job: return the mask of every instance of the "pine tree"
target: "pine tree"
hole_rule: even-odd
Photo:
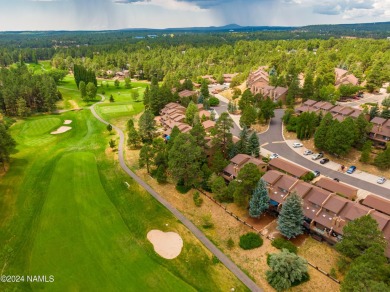
[[[309,72],[305,77],[304,83],[302,91],[302,97],[303,101],[307,101],[305,100],[309,99],[313,98],[314,94],[314,87],[313,76],[312,72]]]
[[[361,157],[360,156],[360,161],[364,163],[368,163],[370,160],[370,155],[371,151],[372,143],[371,141],[366,141],[362,148]]]
[[[202,155],[200,147],[195,144],[195,139],[191,135],[184,133],[180,133],[175,139],[174,143],[172,147],[169,151],[168,158],[169,156],[168,163],[170,172],[177,182],[181,181],[185,187],[189,187],[200,180],[200,162]]]
[[[154,152],[153,147],[149,144],[144,144],[142,148],[141,149],[139,156],[139,165],[141,168],[145,166],[146,166],[147,172],[150,173],[150,168],[153,162],[154,156]]]
[[[150,93],[149,86],[147,87],[146,88],[144,92],[143,102],[145,107],[145,110],[150,109]]]
[[[390,167],[390,147],[388,146],[384,151],[377,155],[374,161],[374,163],[378,168],[383,169],[389,169]]]
[[[303,225],[304,216],[302,206],[302,200],[296,193],[292,193],[292,194],[288,196],[285,202],[282,206],[282,209],[279,215],[278,220],[278,225],[277,229],[281,232],[281,234],[289,239],[294,238],[299,235],[303,233],[303,229],[302,225]]]
[[[205,98],[203,99],[208,99],[210,95],[207,82],[205,81],[207,80],[202,80],[201,87],[200,92],[201,90],[201,95]]]
[[[249,135],[247,127],[244,125],[240,133],[239,137],[240,139],[236,144],[237,149],[238,153],[245,154],[249,153],[248,152],[248,141]]]
[[[327,137],[329,130],[331,127],[333,122],[333,118],[331,114],[327,113],[322,120],[314,135],[314,143],[317,148],[322,149],[326,149]]]
[[[293,76],[292,82],[290,84],[288,88],[288,93],[286,99],[286,101],[289,106],[293,106],[295,102],[295,98],[300,94],[299,81],[297,76]]]
[[[137,130],[135,129],[133,120],[130,119],[128,122],[127,127],[128,134],[127,145],[132,148],[136,150],[139,146],[141,142],[141,138]]]
[[[253,132],[249,138],[248,142],[247,153],[247,154],[257,158],[260,156],[260,145],[259,138],[256,133],[257,132]]]
[[[259,218],[269,206],[269,198],[268,193],[267,186],[264,180],[260,179],[256,187],[253,192],[252,196],[249,203],[249,213],[250,217],[257,218]]]
[[[162,165],[160,165],[157,170],[156,175],[156,179],[159,184],[162,184],[167,182],[167,176],[165,167]]]
[[[195,115],[198,115],[198,109],[196,105],[191,101],[188,106],[186,110],[185,117],[186,115],[186,123],[187,123],[192,126],[193,126],[193,123]]]
[[[145,111],[141,116],[139,120],[139,132],[143,140],[150,143],[152,141],[156,131],[156,122],[155,122],[153,113],[149,110],[145,110]]]
[[[86,90],[86,85],[84,81],[80,81],[79,85],[79,89],[81,97],[83,100],[86,99],[87,95]]]
[[[198,123],[194,124],[193,128],[190,131],[191,136],[192,136],[195,138],[196,144],[197,145],[203,150],[205,150],[206,146],[206,142],[205,138],[206,136],[206,132],[203,126],[199,121]]]
[[[213,156],[212,157],[212,162],[211,169],[214,173],[218,174],[222,172],[223,170],[229,163],[224,157],[220,149],[217,149]]]
[[[107,130],[108,132],[109,130],[110,135],[113,128],[111,124],[108,124],[106,128]]]
[[[308,276],[307,261],[293,253],[290,253],[287,249],[283,249],[281,253],[275,254],[271,254],[269,258],[269,265],[271,269],[266,272],[266,277],[268,282],[272,287],[278,291],[282,291],[286,290],[290,288],[294,282],[299,282]]]
[[[5,126],[1,123],[0,124],[0,163],[2,163],[5,172],[6,168],[5,163],[9,161],[10,154],[13,153],[16,146],[16,142],[8,132]]]
[[[212,138],[212,145],[215,147],[220,148],[225,158],[229,157],[228,156],[228,148],[232,143],[232,137],[231,130],[233,127],[233,120],[232,120],[227,112],[223,112],[220,116],[215,125],[214,132],[214,134]]]
[[[245,126],[249,128],[254,124],[256,123],[257,117],[257,113],[256,108],[255,108],[252,106],[248,106],[243,109],[242,108],[242,112],[239,123],[240,123],[241,128]]]
[[[381,231],[378,226],[378,222],[369,215],[365,215],[347,223],[343,230],[343,240],[336,245],[336,249],[345,256],[351,259],[354,259],[364,254],[366,250],[375,245],[378,245],[384,249],[387,244],[385,240]]]

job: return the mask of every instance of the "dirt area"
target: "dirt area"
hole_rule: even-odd
[[[251,126],[251,129],[255,130],[258,133],[262,133],[268,130],[269,125],[269,121],[267,124],[256,124]]]
[[[232,100],[233,92],[233,90],[229,88],[229,89],[223,91],[219,93],[221,95],[230,100]],[[244,82],[240,85],[234,88],[238,88],[242,91],[240,92],[244,92],[247,88],[246,85],[246,81]]]
[[[265,276],[265,271],[269,269],[266,262],[267,254],[279,251],[271,245],[271,241],[263,237],[264,243],[262,247],[252,250],[245,251],[238,246],[239,236],[249,232],[254,232],[251,228],[241,223],[227,213],[220,207],[205,196],[201,195],[203,199],[203,203],[201,207],[195,207],[192,196],[195,190],[191,190],[186,194],[181,194],[177,192],[173,184],[160,185],[147,173],[145,169],[139,169],[138,164],[138,156],[139,150],[126,150],[126,157],[128,165],[155,190],[172,204],[195,224],[199,228],[200,228],[213,243],[233,260],[243,271],[248,272],[258,285],[266,291],[275,291],[267,282]],[[227,209],[258,229],[277,235],[275,218],[269,215],[264,215],[259,219],[249,218],[247,210],[241,208],[234,204],[226,204]],[[290,290],[292,291],[305,291],[310,290],[339,291],[339,285],[314,269],[309,268],[309,272],[311,277],[310,281]],[[312,252],[306,252],[309,261],[321,266],[317,259],[321,255],[328,259],[328,254],[323,252],[323,246],[319,242],[317,248],[318,253]],[[307,250],[314,250],[314,247],[304,247],[307,241],[305,236],[296,239],[297,243]],[[205,220],[210,221],[214,227],[205,229],[203,227]],[[234,246],[229,248],[227,243],[230,238],[234,241]],[[329,263],[323,269],[329,271]]]
[[[359,161],[361,155],[361,151],[359,151],[354,148],[352,148],[348,155],[344,157],[336,157],[329,154],[325,152],[326,156],[330,158],[333,161],[342,165],[346,166],[345,171],[347,170],[349,166],[354,165],[356,166],[358,170],[366,172],[380,177],[384,176],[385,177],[390,177],[390,170],[380,170],[375,166],[371,164],[366,164]],[[310,139],[301,141],[305,148],[312,150],[314,152],[321,151],[315,148],[314,143],[314,138]],[[290,140],[298,140],[296,137],[296,133],[292,132],[288,132],[284,130],[285,139]],[[375,154],[371,154],[372,161],[374,160]],[[375,149],[372,151],[376,151]]]

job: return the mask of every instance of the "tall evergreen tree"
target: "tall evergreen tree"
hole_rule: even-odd
[[[260,155],[260,145],[259,138],[256,133],[257,132],[253,132],[249,138],[248,142],[247,153],[248,154],[256,158],[258,158]]]
[[[147,172],[150,173],[150,169],[152,165],[154,157],[154,152],[152,146],[149,144],[144,144],[142,148],[141,149],[139,156],[139,166],[142,167],[146,166]]]
[[[240,133],[239,137],[240,139],[236,144],[237,149],[238,153],[245,154],[249,154],[248,151],[248,144],[249,133],[247,127],[244,125]]]
[[[228,149],[229,147],[232,143],[232,137],[231,130],[233,127],[233,121],[230,117],[228,113],[224,112],[220,116],[215,125],[215,130],[212,139],[212,145],[215,147],[220,148],[225,158],[229,157],[228,156]]]
[[[145,110],[143,114],[141,116],[139,120],[139,132],[143,141],[145,141],[149,143],[151,143],[155,134],[156,130],[156,122],[155,122],[153,113],[149,110]]]
[[[304,83],[302,91],[302,97],[303,101],[306,101],[308,99],[312,99],[314,95],[314,82],[313,73],[311,72],[309,72],[305,77]]]
[[[249,203],[249,213],[250,217],[257,218],[259,218],[269,207],[269,198],[267,186],[264,180],[260,179],[256,187],[253,192],[252,196]]]
[[[127,144],[128,146],[134,149],[136,149],[140,146],[141,140],[141,138],[138,132],[135,128],[134,123],[132,119],[129,119],[127,126],[128,135]]]
[[[87,98],[86,87],[86,85],[84,81],[80,81],[79,85],[79,89],[81,97],[83,100]]]
[[[286,101],[289,106],[293,106],[295,103],[295,98],[300,95],[299,81],[297,75],[293,76],[292,80],[288,88],[288,92],[287,94]]]
[[[292,193],[292,194],[288,196],[285,202],[282,206],[282,208],[277,221],[278,225],[277,229],[281,232],[281,234],[289,239],[294,238],[299,235],[303,233],[303,229],[302,225],[303,225],[304,216],[302,206],[302,200],[296,193]]]
[[[144,92],[143,103],[146,110],[149,109],[150,109],[150,91],[149,86],[147,86]]]
[[[207,82],[203,78],[201,85],[201,90],[200,88],[201,95],[202,95],[204,99],[208,99],[210,96],[210,95]]]
[[[186,110],[185,117],[186,115],[186,123],[187,123],[192,126],[193,126],[193,123],[195,115],[198,115],[198,109],[196,104],[195,104],[191,101],[188,106]]]
[[[388,146],[384,151],[380,153],[375,157],[374,164],[379,168],[385,170],[390,168],[390,147]]]
[[[223,154],[219,148],[218,148],[212,157],[211,162],[211,169],[214,173],[218,174],[222,172],[223,170],[229,163],[224,157]]]
[[[347,223],[343,230],[343,237],[342,241],[336,244],[336,249],[340,252],[345,256],[351,259],[354,259],[362,255],[372,246],[377,245],[385,249],[387,243],[383,236],[383,233],[379,230],[377,221],[369,215],[366,215],[361,217]]]
[[[193,136],[197,145],[204,151],[206,148],[206,142],[205,138],[206,136],[206,132],[203,126],[199,121],[198,123],[196,123],[190,131],[191,136]]]
[[[188,187],[200,180],[200,161],[202,156],[200,147],[195,144],[195,139],[191,135],[184,133],[180,133],[175,139],[174,143],[172,147],[169,151],[169,157],[168,161],[169,169],[173,177],[178,181],[183,181],[184,186]]]
[[[322,149],[326,149],[326,146],[329,129],[330,129],[333,123],[333,118],[331,114],[327,113],[322,120],[314,135],[314,143],[317,148]]]
[[[252,106],[248,106],[244,108],[243,108],[239,123],[240,123],[240,126],[243,127],[245,126],[249,128],[254,124],[256,123],[257,117],[257,113],[256,109]]]
[[[0,163],[2,163],[5,172],[6,168],[5,164],[10,161],[9,160],[10,156],[14,151],[16,146],[16,142],[8,132],[5,126],[1,123],[0,124]]]

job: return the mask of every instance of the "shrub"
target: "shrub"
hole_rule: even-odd
[[[330,276],[336,279],[337,278],[337,274],[335,268],[331,268],[331,269],[329,273]]]
[[[309,172],[300,178],[306,182],[308,182],[312,181],[315,177],[316,176],[312,173],[314,172],[309,171],[311,172]]]
[[[212,221],[211,215],[209,214],[202,216],[202,227],[205,229],[211,229],[215,226],[214,225]]]
[[[274,240],[273,240],[271,244],[275,247],[281,250],[283,248],[288,250],[289,252],[297,254],[297,248],[294,244],[287,240],[283,238],[278,238]]]
[[[240,240],[239,245],[242,249],[247,250],[253,249],[259,247],[263,244],[263,240],[262,239],[258,234],[253,232],[248,232],[250,233],[245,234],[240,237]]]
[[[227,245],[228,249],[232,249],[234,246],[234,242],[232,238],[230,237],[227,241]]]
[[[220,261],[217,256],[213,255],[212,258],[212,262],[213,264],[217,264],[221,262]]]
[[[199,207],[202,205],[203,201],[203,200],[200,196],[199,192],[195,192],[193,195],[193,200],[196,206]]]
[[[212,106],[218,106],[220,102],[218,98],[214,97],[210,97],[209,100],[209,105]]]

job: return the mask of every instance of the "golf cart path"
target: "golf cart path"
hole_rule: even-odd
[[[124,171],[140,185],[151,195],[166,208],[190,230],[195,236],[199,240],[241,281],[245,285],[252,291],[264,291],[240,269],[223,253],[219,249],[187,218],[167,201],[156,192],[145,182],[133,172],[129,169],[125,162],[124,155],[124,151],[125,137],[123,131],[115,125],[112,125],[113,129],[118,132],[120,139],[118,147],[119,161],[120,165]],[[107,125],[109,123],[100,117],[95,110],[95,105],[104,102],[105,98],[103,95],[99,95],[102,99],[100,102],[96,103],[90,107],[91,112],[98,120]]]

